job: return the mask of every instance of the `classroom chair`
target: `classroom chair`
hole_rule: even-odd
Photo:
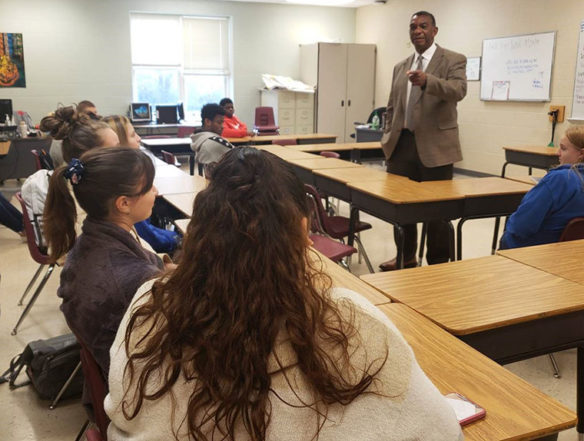
[[[30,151],[34,158],[35,163],[36,171],[43,169],[52,170],[54,169],[53,161],[49,154],[43,149],[40,150],[34,149]]]
[[[255,112],[255,118],[254,129],[258,131],[258,135],[279,135],[279,126],[275,122],[274,113],[272,107],[256,107]]]
[[[80,353],[81,365],[85,380],[85,385],[89,395],[93,411],[93,420],[97,429],[87,429],[89,423],[89,419],[84,423],[75,441],[81,440],[84,433],[88,441],[107,441],[107,428],[110,421],[104,409],[103,403],[107,392],[106,381],[103,376],[100,368],[93,356],[83,341],[76,335],[77,340],[81,346]]]
[[[179,167],[182,165],[178,161],[176,157],[173,153],[163,150],[161,150],[162,155],[163,159],[167,164],[172,165]]]
[[[46,249],[42,244],[42,240],[38,246],[36,242],[35,229],[27,207],[22,197],[20,191],[15,196],[19,202],[22,209],[24,230],[30,255],[34,261],[40,265],[33,277],[27,286],[17,305],[22,305],[25,298],[38,278],[44,267],[48,265],[46,272],[33,294],[13,329],[10,335],[16,335],[18,328],[32,307],[51,275],[56,264],[50,262]]]
[[[180,138],[185,138],[190,137],[190,135],[194,133],[195,129],[195,126],[179,126],[177,132],[177,137]]]
[[[326,212],[319,193],[312,185],[305,184],[305,191],[312,201],[314,210],[313,216],[319,229],[332,238],[343,241],[345,237],[349,237],[349,229],[350,219],[342,216],[329,216]],[[370,272],[374,272],[373,268],[359,236],[359,233],[372,228],[371,224],[365,222],[357,221],[355,225],[355,240]]]
[[[331,158],[340,159],[340,155],[338,152],[330,151],[322,151],[321,153],[320,151],[320,156],[328,158]]]
[[[341,265],[346,269],[350,270],[347,263],[343,260],[346,258],[357,252],[357,251],[354,247],[338,242],[320,234],[310,234],[309,236],[313,243],[313,247],[332,261]]]

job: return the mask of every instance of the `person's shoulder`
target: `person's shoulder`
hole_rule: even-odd
[[[233,145],[228,141],[224,138],[218,135],[215,135],[208,138],[208,141],[211,141],[219,144],[227,148],[233,148]]]
[[[442,52],[445,57],[452,59],[456,61],[462,61],[466,60],[466,56],[460,53],[445,48],[438,45],[437,46],[436,50],[438,54],[439,53]]]

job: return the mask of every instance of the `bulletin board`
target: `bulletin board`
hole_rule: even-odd
[[[481,100],[494,101],[549,101],[552,70],[554,55],[556,31],[532,34],[488,39],[483,40],[482,57]]]
[[[579,26],[579,40],[577,56],[573,98],[571,120],[584,120],[584,21],[582,21]]]

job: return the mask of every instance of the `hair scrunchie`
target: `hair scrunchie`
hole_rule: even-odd
[[[79,159],[75,158],[71,160],[63,174],[64,177],[70,181],[73,185],[77,185],[81,180],[85,170],[85,166]]]

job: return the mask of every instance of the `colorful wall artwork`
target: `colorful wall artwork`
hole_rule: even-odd
[[[0,33],[0,88],[15,87],[26,87],[26,82],[24,64],[23,39],[21,33]]]

